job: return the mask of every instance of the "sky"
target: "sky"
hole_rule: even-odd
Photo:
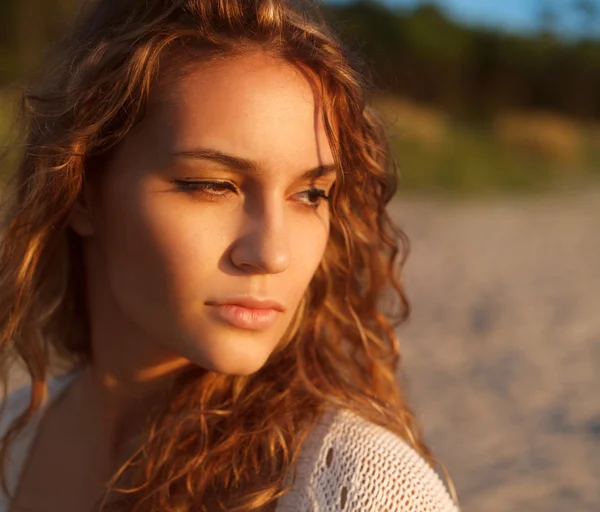
[[[530,32],[539,30],[541,25],[540,14],[544,0],[433,0],[454,18],[467,23],[490,26],[517,32]],[[547,0],[548,5],[553,5],[559,15],[557,18],[558,30],[566,35],[577,35],[582,26],[581,19],[573,14],[573,10],[568,8],[577,0]],[[411,7],[423,0],[380,0],[381,3],[394,7]],[[342,3],[349,0],[328,0],[332,3]],[[600,0],[595,0],[599,10],[600,10]]]

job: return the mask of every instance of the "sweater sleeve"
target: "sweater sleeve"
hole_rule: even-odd
[[[388,430],[365,420],[349,410],[341,410],[334,416],[325,434],[320,436],[320,445],[311,458],[310,476],[293,489],[293,498],[282,501],[281,511],[311,512],[457,512],[458,508],[453,502],[439,476],[419,454],[400,437]]]

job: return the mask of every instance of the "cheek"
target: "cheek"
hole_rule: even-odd
[[[141,187],[131,187],[129,193],[124,193],[125,187],[120,187],[120,192],[114,193],[107,198],[105,215],[107,228],[103,233],[107,278],[115,300],[126,314],[143,323],[151,322],[154,328],[166,331],[180,312],[182,302],[201,292],[200,285],[209,285],[215,275],[219,260],[227,244],[229,226],[223,222],[223,216],[212,215],[210,209],[182,207],[180,202],[167,193],[146,191]]]
[[[323,217],[305,218],[300,220],[295,227],[290,228],[290,244],[294,265],[292,270],[302,281],[303,288],[300,294],[304,293],[304,289],[309,283],[323,258],[329,237],[329,219],[327,215]]]
[[[107,280],[113,298],[123,312],[139,321],[144,319],[150,312],[155,313],[160,309],[157,298],[161,297],[166,304],[170,303],[172,293],[168,286],[170,269],[164,264],[169,248],[162,243],[160,235],[150,209],[140,194],[131,193],[129,194],[114,194],[109,197],[106,206],[106,228],[103,233]]]
[[[182,268],[186,270],[200,272],[208,265],[215,268],[219,257],[227,243],[227,226],[217,217],[205,214],[201,211],[191,211],[180,208],[175,203],[154,201],[150,199],[140,198],[137,202],[129,204],[128,211],[114,219],[115,231],[112,245],[125,262],[134,267],[148,264],[156,272],[170,275]]]

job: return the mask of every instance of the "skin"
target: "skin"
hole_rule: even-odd
[[[328,196],[335,181],[335,170],[316,178],[302,177],[306,171],[333,165],[334,159],[324,129],[314,83],[300,68],[268,54],[258,51],[194,66],[185,76],[162,76],[151,95],[145,118],[128,134],[102,172],[90,179],[70,218],[70,225],[84,240],[94,361],[45,415],[22,479],[20,492],[28,506],[40,505],[42,510],[88,510],[101,493],[102,485],[128,453],[127,442],[140,430],[141,420],[157,393],[180,370],[190,364],[218,373],[248,375],[260,369],[279,344],[324,254],[329,235],[329,204],[310,189],[318,189]],[[284,307],[271,327],[259,330],[241,329],[223,320],[212,305],[242,294],[275,300]],[[232,165],[185,153],[204,148],[252,161],[254,170],[241,170]],[[191,190],[172,181],[184,179],[227,182],[208,190]],[[48,478],[49,463],[60,459],[61,463]],[[82,482],[76,490],[65,482]]]

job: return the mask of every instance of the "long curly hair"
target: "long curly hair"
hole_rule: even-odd
[[[308,69],[317,79],[323,99],[325,128],[340,171],[331,202],[331,231],[325,255],[283,340],[264,366],[251,376],[224,375],[192,368],[183,372],[168,391],[170,399],[150,417],[142,448],[110,480],[99,510],[155,511],[213,510],[246,511],[264,509],[290,489],[285,484],[289,471],[295,469],[302,441],[327,407],[344,407],[400,435],[433,466],[438,463],[424,443],[419,427],[402,394],[396,373],[400,358],[399,343],[393,330],[409,317],[410,307],[402,287],[401,271],[410,250],[407,236],[392,223],[385,209],[397,187],[397,167],[390,153],[384,126],[368,106],[367,95],[371,86],[361,73],[361,62],[343,48],[312,3],[280,0],[90,0],[85,3],[71,31],[49,56],[45,65],[22,94],[19,109],[25,140],[0,246],[0,373],[6,382],[15,363],[25,364],[33,388],[28,408],[13,421],[2,442],[2,484],[8,493],[5,478],[7,449],[41,405],[47,391],[46,382],[58,360],[76,367],[92,362],[85,297],[85,279],[80,240],[66,223],[89,169],[97,168],[143,116],[150,90],[159,70],[181,62],[178,55],[193,61],[263,49]]]

